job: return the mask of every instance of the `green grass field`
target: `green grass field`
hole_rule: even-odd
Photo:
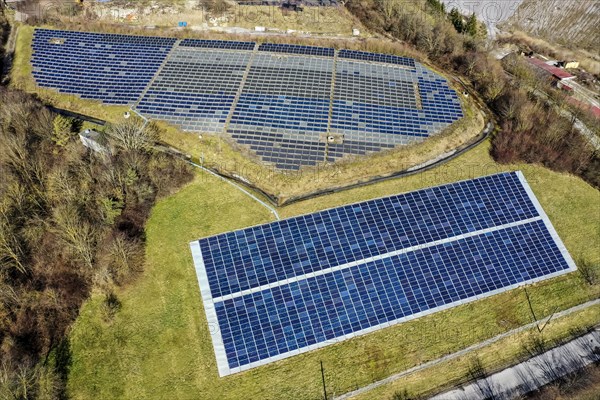
[[[382,399],[391,399],[394,393],[401,393],[405,391],[412,396],[431,393],[432,388],[442,391],[463,384],[474,359],[478,358],[486,367],[486,372],[493,373],[509,364],[513,364],[514,360],[524,355],[523,344],[530,343],[533,338],[541,338],[552,347],[553,340],[564,337],[568,337],[573,328],[584,327],[598,323],[600,311],[600,306],[596,305],[590,308],[556,320],[547,326],[541,335],[534,328],[499,341],[478,351],[432,367],[426,370],[406,376],[392,383],[384,385],[364,394],[353,397],[353,400]]]
[[[68,384],[69,395],[74,399],[152,399],[165,398],[188,399],[318,399],[321,395],[320,359],[324,362],[330,394],[340,394],[530,322],[531,318],[523,290],[519,289],[421,318],[225,378],[218,378],[213,351],[188,244],[190,240],[234,229],[271,221],[273,216],[267,210],[227,184],[200,172],[193,182],[155,207],[147,226],[147,260],[144,273],[132,285],[116,291],[123,305],[112,321],[103,320],[101,295],[96,294],[84,305],[71,333],[72,364]],[[600,256],[597,249],[600,242],[600,193],[576,177],[552,172],[542,167],[530,165],[499,166],[489,156],[487,142],[445,165],[424,173],[297,203],[280,209],[283,218],[343,204],[508,170],[521,169],[575,260],[591,261],[599,274]],[[599,296],[599,286],[588,286],[577,272],[528,287],[534,309],[538,318]],[[411,378],[411,390],[425,392],[455,376],[466,365],[464,360],[457,360],[454,367],[444,365]],[[488,365],[497,366],[498,360],[509,362],[515,351],[504,352],[506,344],[491,353],[483,353],[482,357]],[[573,325],[586,325],[600,322],[600,314],[595,311],[572,317]],[[560,321],[550,324],[547,333],[552,337],[565,337],[567,329],[561,328]],[[363,398],[387,398],[398,386],[391,385]],[[500,352],[504,357],[491,357]]]

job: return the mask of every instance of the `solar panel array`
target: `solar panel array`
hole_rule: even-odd
[[[446,81],[419,64],[413,69],[392,68],[383,64],[357,62],[348,60],[338,60],[336,67],[336,82],[332,109],[331,132],[342,134],[347,138],[367,144],[393,144],[400,145],[431,136],[462,116],[460,104],[453,90],[448,87]]]
[[[338,57],[343,58],[367,61],[379,62],[383,63],[394,64],[412,68],[416,66],[414,59],[398,56],[386,54],[380,54],[361,51],[351,50],[340,50],[338,56]]]
[[[324,159],[325,144],[319,141],[319,135],[327,130],[330,92],[333,67],[333,59],[304,56],[288,56],[282,57],[277,54],[258,53],[254,56],[238,102],[233,112],[228,131],[237,142],[247,145],[266,161],[274,163],[282,168],[292,169],[300,165],[314,165]]]
[[[247,50],[252,51],[255,47],[255,42],[233,41],[216,40],[202,39],[183,39],[179,45],[185,47],[210,48],[219,49],[242,50]]]
[[[153,118],[165,120],[186,130],[217,133],[222,132],[227,118],[251,56],[251,52],[235,52],[212,49],[203,49],[199,51],[195,49],[179,47],[175,49],[165,65],[142,98],[137,106],[138,111]]]
[[[494,175],[350,205],[206,238],[190,243],[208,322],[213,326],[212,337],[220,375],[227,375],[307,351],[430,313],[574,270],[575,265],[521,173],[515,172]]]
[[[33,54],[32,61],[34,77],[39,86],[54,88],[63,93],[77,94],[84,98],[98,100],[111,104],[127,104],[136,100],[149,83],[168,54],[176,40],[172,38],[164,38],[109,34],[35,29],[33,39]]]
[[[421,141],[439,132],[463,116],[460,101],[446,80],[410,58],[350,50],[336,51],[332,48],[298,45],[200,39],[176,39],[35,29],[33,45],[34,77],[39,85],[113,104],[129,104],[148,117],[165,120],[184,130],[196,132],[221,133],[248,148],[264,161],[282,169],[293,169],[336,161],[348,156],[361,155]]]

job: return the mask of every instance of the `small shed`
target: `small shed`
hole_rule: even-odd
[[[579,68],[579,62],[577,61],[558,61],[556,64],[557,67],[565,68],[566,69],[575,69]]]

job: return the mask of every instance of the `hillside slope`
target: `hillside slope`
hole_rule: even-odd
[[[515,29],[524,31],[534,36],[538,36],[551,42],[583,48],[592,51],[597,54],[600,52],[598,44],[600,40],[600,27],[598,23],[600,19],[600,2],[593,0],[578,0],[574,1],[554,0],[524,0],[517,9],[515,13],[502,24],[501,28],[509,30]]]

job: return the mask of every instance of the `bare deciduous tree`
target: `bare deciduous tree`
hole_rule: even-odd
[[[600,269],[598,265],[595,265],[587,260],[580,260],[577,264],[578,269],[579,273],[586,283],[590,285],[596,285],[600,279],[598,277]]]
[[[53,218],[53,229],[58,236],[64,241],[78,259],[88,268],[92,270],[94,263],[94,246],[96,238],[96,232],[90,224],[80,218],[75,209],[71,206],[61,206],[54,209]]]
[[[23,258],[24,252],[23,243],[15,232],[15,227],[10,222],[3,207],[0,206],[0,261],[3,266],[14,268],[18,271],[23,274],[27,273],[27,269],[23,262]]]
[[[106,133],[111,137],[121,146],[126,150],[131,151],[149,151],[159,137],[159,128],[153,123],[146,123],[142,120],[138,118],[131,118],[109,126]]]

